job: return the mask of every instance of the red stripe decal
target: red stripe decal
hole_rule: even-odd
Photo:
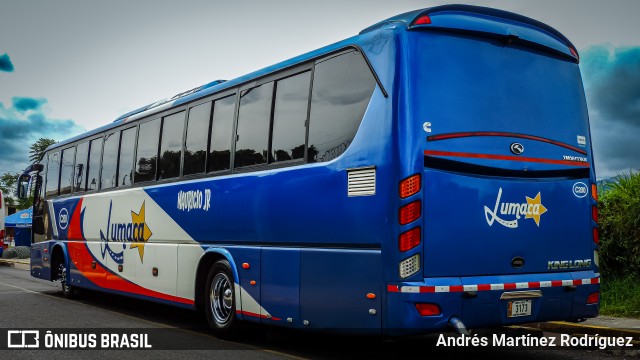
[[[575,166],[588,167],[591,165],[587,162],[582,162],[566,160],[558,160],[543,158],[524,157],[518,156],[513,156],[490,154],[485,154],[461,152],[456,152],[432,150],[425,150],[424,155],[456,157],[476,158],[498,160],[503,160],[525,162],[547,163],[550,164]]]
[[[582,280],[578,279],[580,280],[573,280],[573,285],[580,285],[582,284]]]
[[[255,313],[246,311],[238,310],[236,310],[236,313],[248,316],[257,317],[263,319],[269,319],[275,321],[280,321],[281,319],[282,318],[273,317],[269,317],[265,315]]]
[[[528,284],[529,288],[539,288],[540,286],[540,282],[529,282]]]
[[[506,290],[511,289],[516,289],[516,284],[514,283],[505,283],[504,285],[504,289]]]
[[[69,223],[69,227],[67,237],[70,240],[84,240],[82,236],[82,228],[81,230],[82,225],[80,221],[81,219],[81,214],[82,208],[83,198],[80,198],[73,213],[72,212],[71,218]]]
[[[491,284],[478,284],[477,287],[478,291],[487,291],[491,290]]]
[[[390,292],[399,292],[400,290],[399,291],[399,286],[397,285],[387,285],[387,291]]]
[[[545,142],[572,150],[587,156],[586,150],[578,148],[568,144],[546,138],[530,135],[506,132],[459,132],[457,133],[453,133],[443,134],[428,136],[426,141],[434,141],[466,137],[486,136],[509,137],[513,137]]]
[[[562,286],[562,281],[560,280],[553,280],[555,281],[551,281],[551,286],[554,287]]]
[[[463,286],[457,285],[453,285],[455,286],[450,286],[449,289],[450,292],[462,292],[463,290]]]
[[[180,303],[192,305],[195,304],[193,300],[162,293],[142,287],[111,272],[106,269],[96,260],[96,268],[92,269],[91,265],[94,260],[85,243],[84,242],[68,241],[67,246],[70,259],[85,278],[95,285],[102,288],[136,294],[165,300]]]
[[[433,293],[435,292],[435,287],[433,286],[421,286],[420,288],[420,292]]]

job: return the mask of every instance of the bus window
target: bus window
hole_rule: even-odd
[[[116,175],[117,167],[118,150],[119,140],[119,132],[108,134],[105,139],[102,161],[102,166],[100,188],[103,189],[112,188],[117,185],[117,173]]]
[[[77,146],[75,164],[74,172],[73,177],[73,182],[74,192],[82,192],[86,190],[86,183],[87,164],[89,153],[89,142],[85,141]]]
[[[98,183],[100,167],[100,162],[102,149],[103,138],[98,138],[90,141],[90,152],[88,164],[87,187],[87,191],[96,190],[98,189]]]
[[[359,52],[353,51],[348,53],[319,62],[315,66],[310,112],[309,145],[308,156],[309,162],[319,162],[332,160],[342,154],[352,141],[360,124],[376,83],[367,65]]]
[[[180,168],[183,136],[185,112],[183,111],[179,113],[164,117],[163,121],[159,164],[158,165],[159,172],[158,177],[159,180],[177,177],[180,175]]]
[[[158,153],[158,148],[160,129],[160,119],[158,118],[140,125],[140,129],[138,139],[136,157],[136,167],[134,179],[136,183],[147,181],[152,181],[156,179],[156,173]]]
[[[230,169],[230,155],[232,130],[235,111],[235,96],[229,96],[215,101],[213,114],[209,155],[207,165],[207,171],[218,171]]]
[[[234,167],[241,167],[266,163],[268,150],[268,138],[273,90],[273,81],[247,90],[242,91],[239,108],[237,130],[237,138],[234,163]]]
[[[183,175],[189,175],[205,172],[205,163],[209,130],[209,124],[211,109],[211,102],[206,103],[193,107],[189,111],[189,116],[187,126],[187,132],[185,144],[184,164]]]
[[[273,125],[272,146],[271,161],[278,162],[296,159],[302,159],[304,155],[306,129],[305,125],[307,116],[310,80],[310,71],[277,81]]]
[[[46,187],[46,191],[45,193],[47,197],[52,197],[58,195],[58,190],[60,170],[60,152],[57,151],[49,154],[48,161],[47,170]]]
[[[119,180],[117,186],[121,187],[130,185],[132,184],[134,152],[136,133],[137,127],[133,127],[122,131],[119,156],[118,171]]]
[[[70,194],[72,191],[74,168],[75,151],[75,147],[71,147],[63,150],[62,155],[62,160],[60,180],[60,187],[59,194],[61,195]]]

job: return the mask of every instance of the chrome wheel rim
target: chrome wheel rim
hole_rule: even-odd
[[[66,275],[67,277],[66,266],[65,268],[64,264],[60,264],[59,267],[59,277],[64,291],[68,291],[69,287],[67,283]]]
[[[210,293],[210,305],[213,316],[216,323],[223,324],[227,323],[230,319],[232,314],[233,300],[233,295],[232,284],[228,276],[223,273],[219,273],[214,276],[212,281]]]

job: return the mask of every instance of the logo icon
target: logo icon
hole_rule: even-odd
[[[7,348],[39,348],[39,330],[8,330],[7,335]]]
[[[68,218],[68,212],[66,208],[62,208],[59,212],[59,225],[61,229],[65,229],[67,228],[69,219]]]
[[[145,244],[152,235],[151,230],[146,222],[145,215],[145,203],[144,200],[138,213],[131,211],[131,222],[119,223],[111,223],[112,207],[112,200],[109,207],[109,213],[107,221],[107,227],[105,233],[100,229],[100,234],[102,249],[101,248],[103,260],[108,252],[113,261],[118,264],[123,264],[123,256],[126,242],[131,243],[129,249],[137,248],[141,262],[143,262]],[[118,252],[112,249],[110,244],[114,242],[118,242],[122,243],[122,250]]]
[[[485,218],[489,226],[492,226],[495,221],[508,228],[516,228],[520,225],[518,221],[524,216],[524,219],[533,219],[539,228],[541,215],[548,211],[546,207],[542,205],[540,192],[533,198],[525,196],[526,202],[522,203],[513,203],[501,202],[502,188],[499,189],[494,208],[493,210],[484,205]],[[514,216],[516,219],[508,220],[499,217],[499,215],[506,216],[504,215]]]
[[[577,182],[573,185],[572,190],[574,195],[578,198],[584,198],[588,193],[588,188],[586,184],[582,182]]]
[[[520,143],[515,142],[510,145],[510,150],[513,154],[518,155],[522,154],[524,151],[524,146]]]

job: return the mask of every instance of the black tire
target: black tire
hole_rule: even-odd
[[[64,261],[60,261],[58,265],[58,278],[61,283],[61,288],[63,295],[67,298],[75,298],[77,294],[77,289],[74,287],[68,284],[67,274],[67,270]]]
[[[239,321],[236,316],[236,301],[234,279],[229,263],[225,259],[215,262],[209,271],[207,278],[204,304],[207,321],[212,331],[217,337],[224,338],[230,338],[237,334],[239,326]]]

